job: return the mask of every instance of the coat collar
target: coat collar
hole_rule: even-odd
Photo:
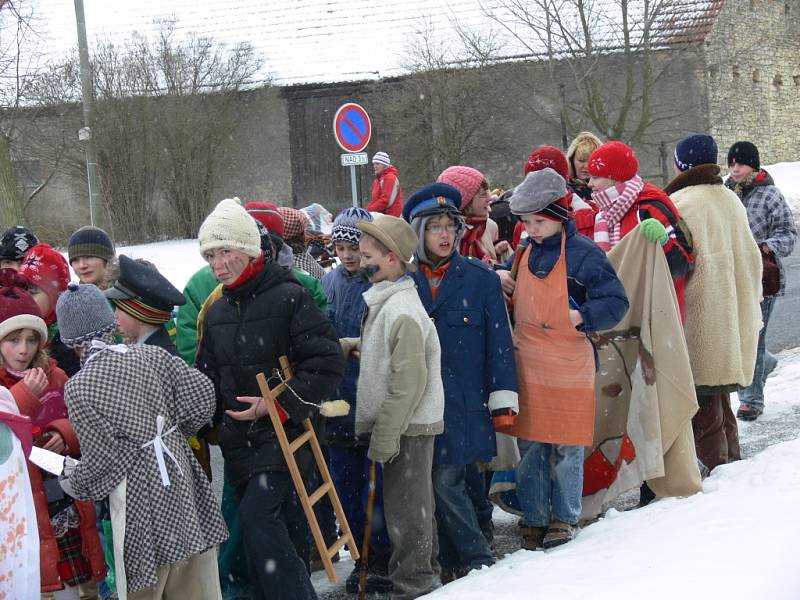
[[[415,285],[414,280],[407,275],[395,281],[382,281],[373,285],[369,290],[365,291],[362,295],[367,306],[372,307],[382,304],[391,296],[406,289],[414,289]]]
[[[721,185],[723,181],[720,175],[720,167],[715,164],[704,164],[693,167],[678,175],[664,188],[664,192],[669,195],[687,187],[710,184],[711,185]]]

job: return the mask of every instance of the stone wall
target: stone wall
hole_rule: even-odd
[[[728,148],[738,140],[750,140],[758,146],[763,164],[800,159],[800,54],[800,0],[727,0],[706,43],[707,79],[711,131],[719,144],[721,164],[725,164]]]

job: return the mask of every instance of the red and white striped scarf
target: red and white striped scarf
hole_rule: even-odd
[[[638,174],[631,179],[602,191],[593,193],[592,198],[598,205],[599,211],[595,219],[594,238],[595,243],[606,252],[610,251],[621,239],[621,220],[630,209],[636,200],[644,185],[643,181]]]

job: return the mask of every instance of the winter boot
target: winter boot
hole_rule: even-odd
[[[763,409],[759,407],[753,405],[745,404],[740,404],[736,417],[743,421],[754,421],[763,413]]]
[[[559,521],[553,521],[549,526],[542,542],[542,547],[545,549],[553,548],[564,544],[572,540],[575,534],[575,526]]]
[[[533,527],[522,525],[520,526],[521,542],[521,548],[530,551],[534,551],[542,548],[543,540],[547,532],[547,528],[543,527]]]

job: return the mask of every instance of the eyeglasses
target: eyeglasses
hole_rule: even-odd
[[[439,225],[433,225],[426,227],[426,232],[434,234],[440,234],[446,231],[449,233],[456,233],[459,229],[457,224],[451,223],[445,226]]]

